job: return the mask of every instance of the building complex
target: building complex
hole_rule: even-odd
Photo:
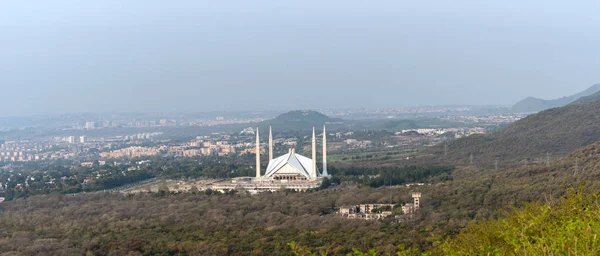
[[[227,181],[216,182],[208,185],[205,189],[209,188],[217,191],[236,190],[246,190],[252,193],[256,193],[266,191],[275,191],[283,189],[289,189],[299,191],[304,191],[313,188],[318,188],[321,184],[322,178],[328,176],[327,169],[326,128],[324,125],[323,132],[323,155],[322,172],[320,172],[317,166],[316,156],[317,152],[315,130],[313,126],[312,135],[312,158],[305,157],[295,152],[295,148],[291,147],[286,154],[273,159],[273,145],[272,128],[269,129],[269,137],[268,152],[269,162],[263,175],[261,167],[261,154],[259,130],[256,128],[256,141],[255,145],[256,165],[256,173],[255,177],[243,177],[234,179]]]

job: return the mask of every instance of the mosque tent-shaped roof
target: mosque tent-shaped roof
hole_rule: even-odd
[[[290,150],[290,152],[286,154],[276,158],[269,162],[266,172],[264,177],[271,177],[276,174],[299,174],[306,177],[306,178],[310,178],[312,171],[312,159],[305,157],[294,152]]]

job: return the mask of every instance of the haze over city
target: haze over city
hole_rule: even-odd
[[[448,1],[419,2],[401,1],[237,1],[179,1],[167,4],[163,1],[55,1],[5,1],[0,4],[0,92],[0,116],[85,112],[130,111],[153,111],[278,110],[318,108],[387,107],[462,104],[512,104],[528,96],[554,98],[579,92],[600,80],[597,71],[600,64],[600,20],[597,3],[590,1],[577,2],[545,1],[541,4],[510,0],[494,2]]]
[[[599,1],[522,1],[272,0],[252,1],[66,0],[38,1],[0,0],[0,255],[171,255],[349,255],[600,255],[600,35]]]

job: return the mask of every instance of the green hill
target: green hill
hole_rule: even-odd
[[[538,98],[533,97],[529,97],[515,104],[512,108],[512,112],[517,113],[523,113],[536,112],[552,108],[565,106],[581,98],[600,92],[600,83],[592,86],[584,91],[577,94],[557,99],[550,100],[546,100]]]
[[[459,236],[449,240],[433,251],[432,255],[600,255],[600,240],[596,239],[600,234],[600,207],[596,202],[598,195],[572,192],[570,196],[566,197],[558,204],[539,203],[528,205],[522,209],[514,212],[503,219],[486,221],[481,223],[474,223],[461,232]]]
[[[264,121],[260,123],[261,129],[265,129],[270,125],[275,129],[279,131],[285,130],[298,131],[311,130],[313,126],[320,130],[321,130],[323,125],[327,124],[333,128],[342,124],[342,120],[340,119],[331,118],[319,112],[310,110],[295,110],[282,114],[278,116],[273,119]]]
[[[491,220],[471,224],[458,235],[441,244],[440,248],[435,249],[433,255],[505,255],[509,254],[526,255],[538,255],[542,254],[553,255],[598,255],[598,222],[600,218],[600,209],[597,202],[600,191],[600,174],[597,170],[600,160],[600,142],[575,151],[560,161],[553,162],[550,166],[530,166],[504,171],[473,175],[449,185],[459,192],[446,195],[440,204],[440,208],[459,203],[463,205],[460,209],[483,214],[483,209],[500,209],[507,206],[520,206],[524,202],[535,202],[515,211],[511,211],[508,215],[500,214],[505,218],[494,220],[499,214],[490,215],[478,219],[484,220],[491,217]],[[441,196],[449,188],[431,192]],[[481,195],[476,198],[468,195],[477,190]],[[480,197],[483,204],[477,205]]]
[[[600,142],[589,146],[576,150],[564,158],[553,162],[548,165],[530,165],[512,169],[488,170],[484,171],[480,168],[459,168],[452,173],[452,179],[432,186],[421,186],[415,189],[422,193],[420,212],[417,216],[416,229],[422,228],[421,239],[425,237],[434,238],[421,247],[406,245],[409,251],[401,250],[401,255],[421,255],[419,250],[431,251],[431,255],[514,255],[539,255],[539,249],[546,249],[556,255],[562,255],[563,245],[571,246],[572,255],[582,255],[585,246],[597,246],[598,240],[588,240],[598,233],[596,224],[600,218],[596,195],[600,192],[600,172],[597,168],[600,164]],[[539,241],[540,248],[533,248],[528,242],[537,238],[544,239]],[[372,247],[382,255],[391,255]],[[306,248],[313,251],[327,253],[313,248]],[[567,196],[567,201],[558,199]],[[418,236],[416,231],[410,235]],[[515,212],[510,209],[522,209]]]
[[[564,107],[551,109],[529,116],[510,125],[506,128],[487,135],[475,135],[453,141],[448,144],[448,154],[444,157],[444,145],[439,145],[431,148],[427,151],[438,161],[462,165],[469,165],[471,153],[475,165],[492,166],[497,159],[500,165],[517,165],[536,161],[543,162],[549,153],[551,159],[564,155],[578,148],[589,145],[600,140],[600,101],[593,102],[569,105]]]

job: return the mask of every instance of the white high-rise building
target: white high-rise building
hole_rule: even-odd
[[[80,136],[79,138],[79,142],[82,143],[82,144],[87,142],[87,140],[86,136]]]
[[[88,129],[94,129],[95,127],[95,122],[89,121],[87,123],[86,121],[85,128]]]

